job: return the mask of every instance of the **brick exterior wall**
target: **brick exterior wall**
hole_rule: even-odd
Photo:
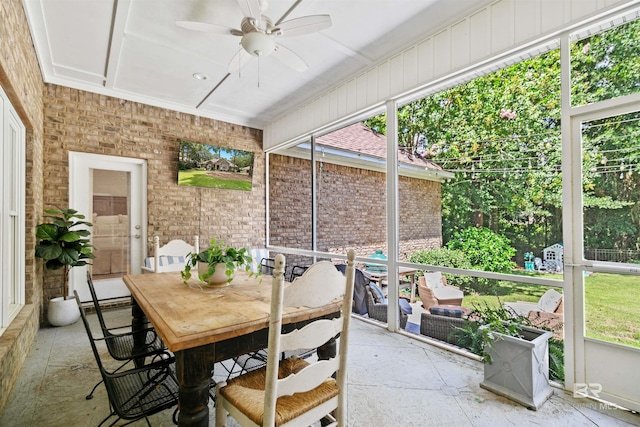
[[[42,217],[43,166],[42,162],[43,142],[42,130],[43,112],[43,84],[39,67],[33,46],[21,0],[3,0],[0,4],[0,85],[7,94],[11,103],[18,113],[26,128],[26,220],[25,229],[26,233],[25,256],[26,261],[25,282],[26,306],[0,338],[0,412],[4,406],[38,329],[40,308],[42,304],[42,264],[34,259],[35,227]]]
[[[344,254],[348,248],[353,248],[359,256],[366,256],[381,248],[386,254],[386,177],[384,173],[325,163],[317,166],[318,196],[317,208],[318,222],[317,250]],[[311,250],[311,184],[310,161],[302,159],[273,155],[270,157],[269,180],[270,226],[270,243],[275,246],[286,246]],[[399,178],[400,229],[400,259],[405,260],[416,250],[441,246],[441,185],[437,182],[404,177]],[[293,257],[287,264],[303,261]]]
[[[265,247],[265,156],[262,150],[262,132],[255,129],[151,106],[55,85],[46,85],[44,129],[45,136],[44,169],[45,177],[44,206],[68,206],[69,176],[68,151],[143,159],[147,162],[148,230],[148,249],[152,250],[153,236],[158,235],[162,245],[172,239],[182,239],[190,243],[199,234],[202,248],[213,237],[233,246]],[[253,187],[251,191],[245,191],[177,186],[179,139],[255,152],[254,163]],[[45,299],[60,294],[60,281],[48,274],[44,284]]]

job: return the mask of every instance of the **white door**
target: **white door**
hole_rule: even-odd
[[[567,377],[569,384],[573,383],[574,396],[581,398],[598,398],[635,410],[640,410],[640,344],[639,340],[640,320],[636,314],[640,301],[640,269],[637,263],[640,253],[635,246],[639,233],[637,207],[640,201],[638,186],[640,147],[638,132],[640,125],[640,95],[634,95],[611,101],[606,101],[575,109],[571,122],[572,156],[574,167],[571,178],[573,239],[570,244],[571,258],[565,266],[565,278],[571,285],[565,287],[565,295],[571,298],[574,324],[567,319],[566,343],[575,342],[574,369]],[[585,405],[600,405],[599,403],[585,400]]]
[[[70,273],[70,292],[77,290],[82,300],[86,301],[92,299],[87,286],[86,274],[89,269],[99,300],[124,297],[131,295],[121,279],[124,274],[137,274],[141,272],[141,267],[146,251],[146,225],[147,221],[146,202],[146,161],[138,159],[73,152],[69,152],[70,185],[70,207],[85,215],[88,221],[93,224],[91,237],[96,257],[90,267],[74,267]]]

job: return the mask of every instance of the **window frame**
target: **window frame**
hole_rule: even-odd
[[[0,86],[0,140],[1,144],[0,155],[2,196],[0,202],[0,336],[4,332],[25,305],[25,197],[26,157],[25,127],[4,91]]]

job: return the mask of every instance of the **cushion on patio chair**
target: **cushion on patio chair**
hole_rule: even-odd
[[[376,303],[387,303],[387,300],[383,292],[374,282],[370,282],[369,285],[372,291],[373,298]]]
[[[444,287],[444,278],[440,272],[425,272],[423,277],[425,278],[426,284],[429,288],[434,289],[440,288]]]
[[[436,305],[429,308],[429,312],[434,315],[446,316],[447,317],[462,318],[469,314],[471,311],[470,309],[459,306]]]

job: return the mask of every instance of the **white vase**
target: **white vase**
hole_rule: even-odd
[[[49,323],[53,326],[64,326],[74,324],[80,318],[80,312],[76,302],[75,298],[65,299],[62,297],[58,297],[50,300],[48,306],[48,311],[47,316]]]
[[[204,280],[211,286],[218,287],[229,286],[229,278],[226,274],[226,264],[220,263],[216,265],[214,273],[209,277]],[[198,271],[199,275],[204,275],[208,270],[209,266],[207,263],[199,262],[198,265]],[[233,279],[234,275],[233,273],[230,278]]]

